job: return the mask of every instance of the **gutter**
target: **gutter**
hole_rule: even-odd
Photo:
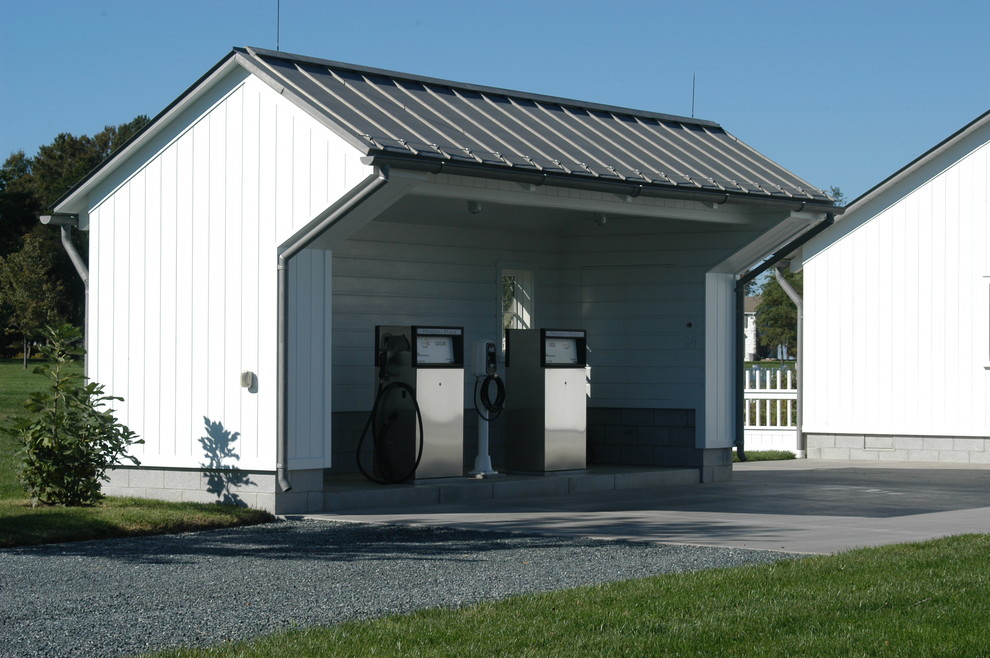
[[[292,487],[288,477],[288,432],[287,415],[288,393],[288,273],[289,261],[337,222],[351,212],[388,183],[389,179],[387,168],[376,168],[375,172],[366,178],[339,201],[329,208],[326,215],[317,224],[300,235],[291,238],[289,243],[283,244],[278,254],[277,277],[277,408],[276,479],[283,492],[289,491]]]
[[[766,260],[742,275],[737,281],[735,290],[736,296],[736,377],[736,434],[734,445],[741,461],[746,461],[744,439],[744,408],[745,402],[743,382],[744,374],[743,354],[745,350],[744,327],[744,311],[743,307],[746,285],[767,270],[775,266],[804,244],[831,226],[835,220],[835,213],[842,213],[842,208],[833,208],[833,212],[827,213],[824,220],[777,250]]]
[[[719,207],[727,202],[765,206],[770,205],[795,212],[810,211],[835,211],[836,207],[831,201],[817,200],[810,196],[805,199],[748,193],[735,193],[722,190],[684,189],[675,185],[641,184],[595,177],[532,171],[451,162],[446,160],[430,160],[386,154],[371,154],[360,159],[364,164],[428,172],[432,174],[442,173],[457,176],[469,176],[500,180],[535,186],[550,185],[613,194],[635,198],[641,196],[695,201]]]

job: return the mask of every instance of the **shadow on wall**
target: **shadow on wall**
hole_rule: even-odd
[[[240,432],[232,432],[224,427],[222,423],[210,420],[208,417],[204,417],[206,436],[199,439],[204,451],[207,462],[201,465],[206,469],[207,483],[207,491],[217,496],[217,503],[247,506],[234,491],[236,487],[255,484],[248,473],[224,462],[228,460],[239,461],[239,455],[234,451]]]

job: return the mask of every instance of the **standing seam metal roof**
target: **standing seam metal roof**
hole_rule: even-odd
[[[832,205],[833,199],[732,136],[713,122],[433,79],[252,48],[234,48],[234,52],[249,69],[286,88],[353,146],[370,156],[384,155],[424,162],[443,162],[641,186]]]

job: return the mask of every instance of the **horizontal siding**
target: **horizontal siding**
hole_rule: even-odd
[[[990,436],[987,413],[988,385],[988,356],[987,277],[990,273],[990,246],[988,240],[990,173],[990,147],[984,144],[923,184],[895,199],[873,217],[846,217],[841,221],[859,224],[805,263],[806,430],[818,433]]]
[[[119,417],[146,441],[134,451],[145,465],[193,467],[218,464],[270,471],[275,466],[276,300],[276,248],[368,174],[354,151],[262,83],[250,77],[214,94],[215,101],[206,107],[196,106],[180,117],[167,141],[140,155],[148,159],[112,188],[101,189],[90,211],[91,249],[90,365],[92,377],[126,400],[119,405]],[[330,367],[320,350],[329,320],[329,254],[299,257],[307,286],[296,291],[308,312],[293,320],[296,343],[302,348],[299,389],[306,392],[293,410],[291,466],[327,461],[328,393],[320,394],[320,379]],[[255,372],[257,387],[249,390],[240,386],[241,370]]]
[[[604,239],[462,229],[416,224],[411,217],[409,223],[372,222],[333,251],[333,396],[335,411],[368,410],[374,391],[374,325],[444,324],[465,327],[467,346],[479,339],[498,335],[500,324],[500,265],[511,262],[511,268],[535,271],[535,326],[586,328],[592,374],[590,405],[615,407],[704,408],[705,267],[721,261],[756,234],[728,225],[709,231],[672,233],[659,221],[652,230],[638,226],[634,234],[618,234],[611,224]],[[574,221],[580,225],[587,217],[576,212]]]

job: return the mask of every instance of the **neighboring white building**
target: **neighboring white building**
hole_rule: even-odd
[[[374,397],[374,326],[437,324],[465,327],[466,344],[501,335],[504,276],[525,287],[525,314],[534,327],[586,328],[592,363],[587,435],[592,463],[695,467],[704,481],[731,477],[731,448],[737,432],[736,280],[743,271],[823,221],[833,200],[709,122],[443,81],[248,48],[235,49],[54,207],[89,233],[88,375],[124,399],[118,416],[146,441],[134,449],[143,466],[116,470],[110,492],[190,500],[232,499],[283,513],[321,510],[325,473],[354,471],[354,446]],[[498,427],[493,429],[493,459],[499,460]],[[469,464],[475,455],[469,439],[463,459]]]
[[[990,463],[990,229],[990,116],[988,112],[853,202],[836,224],[804,245],[799,261],[804,267],[804,426],[809,458]]]
[[[747,296],[744,300],[744,324],[743,329],[745,336],[745,350],[744,361],[754,361],[758,359],[759,352],[758,331],[756,321],[756,315],[760,300],[760,296]]]

